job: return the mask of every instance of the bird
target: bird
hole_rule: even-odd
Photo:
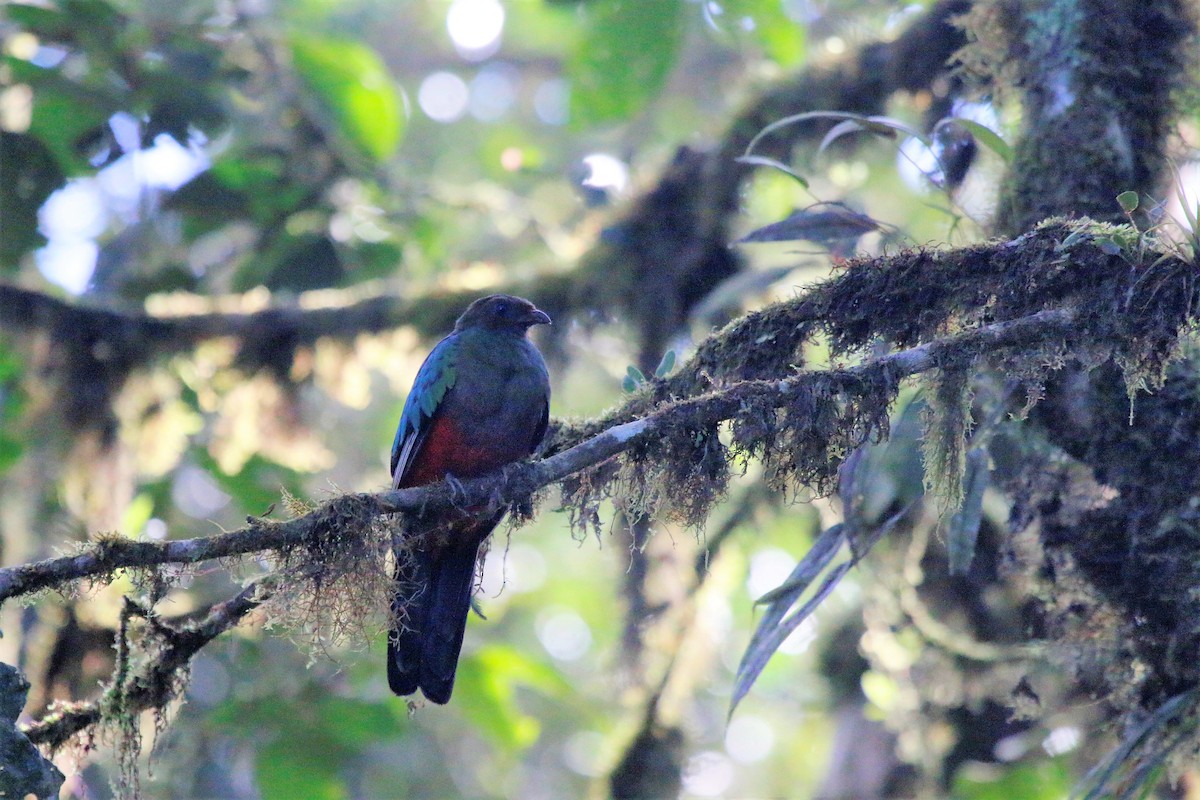
[[[549,421],[550,382],[543,356],[526,335],[530,327],[550,323],[550,317],[525,298],[495,293],[473,301],[458,319],[452,332],[434,347],[420,367],[404,406],[391,451],[391,472],[395,489],[478,477],[530,456],[543,440]],[[475,584],[477,560],[481,546],[501,520],[506,510],[452,508],[418,516],[409,521],[406,542],[394,553],[396,587],[392,604],[393,625],[388,637],[387,674],[390,689],[398,696],[414,695],[418,688],[431,703],[446,704],[451,696]]]

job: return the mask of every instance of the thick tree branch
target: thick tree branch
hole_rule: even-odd
[[[139,366],[153,358],[187,352],[200,343],[217,338],[233,338],[241,343],[241,364],[249,369],[274,365],[281,357],[290,360],[295,347],[311,345],[321,338],[351,340],[362,333],[376,333],[409,325],[428,336],[445,334],[463,308],[479,295],[478,291],[436,292],[406,298],[393,295],[361,296],[361,292],[314,292],[291,304],[279,304],[256,311],[223,313],[214,311],[175,315],[155,315],[139,309],[124,309],[68,302],[37,291],[0,283],[0,330],[15,332],[39,331],[52,336],[57,344],[81,341],[98,359]],[[545,276],[509,289],[529,297],[551,312],[563,307],[568,286],[562,276]]]

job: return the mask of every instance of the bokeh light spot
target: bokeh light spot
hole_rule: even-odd
[[[576,661],[587,653],[592,643],[592,634],[589,626],[577,613],[568,609],[560,609],[545,613],[539,617],[536,628],[538,637],[546,651],[554,658],[563,661]]]
[[[703,797],[715,797],[723,795],[732,784],[734,777],[734,766],[728,757],[721,753],[710,751],[697,754],[690,759],[683,777],[684,792]]]
[[[458,120],[466,112],[470,96],[467,84],[458,76],[452,73],[443,71],[430,74],[422,82],[418,91],[418,103],[424,113],[437,122],[448,123]]]
[[[569,88],[566,81],[558,78],[544,81],[536,88],[533,99],[533,105],[535,113],[542,122],[549,125],[564,125],[569,119]]]
[[[496,0],[454,0],[447,13],[446,22],[447,30],[454,45],[459,54],[471,60],[482,60],[492,55],[498,50],[505,20],[504,7]]]
[[[591,188],[610,190],[618,193],[624,189],[628,181],[628,169],[622,161],[610,155],[603,153],[596,153],[585,156],[582,160],[583,164],[589,169],[589,174],[582,181],[582,185]]]
[[[736,761],[743,764],[757,763],[767,758],[775,747],[775,734],[771,725],[762,717],[750,714],[744,714],[735,717],[728,725],[725,738],[725,751]]]

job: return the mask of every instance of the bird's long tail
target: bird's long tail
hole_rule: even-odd
[[[469,612],[479,547],[483,538],[472,530],[471,535],[453,536],[447,546],[434,552],[422,550],[413,552],[397,564],[397,591],[393,600],[393,614],[399,623],[391,633],[388,644],[388,677],[390,689],[398,695],[412,694],[419,688],[432,703],[445,704],[450,699]]]

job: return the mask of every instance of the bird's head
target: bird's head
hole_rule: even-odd
[[[504,294],[495,294],[475,300],[458,319],[455,328],[456,332],[469,328],[483,328],[491,330],[510,332],[523,336],[528,328],[534,325],[551,323],[550,317],[526,299]]]

